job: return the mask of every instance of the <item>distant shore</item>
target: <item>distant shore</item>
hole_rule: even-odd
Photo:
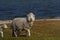
[[[49,21],[53,20],[60,21],[60,19],[36,19],[36,21]],[[0,20],[0,24],[5,24],[3,23],[7,24],[12,22],[12,20]]]
[[[60,19],[38,19],[35,21],[40,21],[47,20],[45,21],[54,20],[59,21]]]

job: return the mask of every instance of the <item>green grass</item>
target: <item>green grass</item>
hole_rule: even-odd
[[[4,31],[4,38],[0,38],[0,40],[60,40],[60,21],[36,21],[33,26],[31,30],[31,36],[29,37],[23,37],[25,36],[21,37],[12,37],[11,35],[11,31],[9,23],[8,26],[9,28],[5,30]]]

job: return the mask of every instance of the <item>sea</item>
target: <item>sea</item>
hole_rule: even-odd
[[[4,19],[2,20],[8,19],[12,19],[16,17],[26,17],[27,14],[31,12],[35,14],[36,15],[36,19],[47,18],[49,18],[60,17],[60,0],[0,0],[0,19]]]

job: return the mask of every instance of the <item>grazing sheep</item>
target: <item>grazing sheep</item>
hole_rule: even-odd
[[[30,30],[32,26],[34,21],[35,21],[35,15],[33,13],[29,13],[26,18],[17,18],[13,19],[12,23],[11,23],[12,35],[13,36],[18,37],[16,36],[20,36],[19,35],[22,30],[26,30],[27,32],[27,36],[30,36],[31,35]],[[18,34],[17,32],[18,30]]]
[[[0,26],[0,35],[3,39],[4,36],[3,35],[3,29],[4,31],[7,27],[8,28],[6,24],[4,24]]]

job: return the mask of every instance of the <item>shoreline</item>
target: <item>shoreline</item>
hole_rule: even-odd
[[[36,19],[36,21],[60,21],[60,19]],[[7,24],[12,22],[12,20],[0,20],[0,24]]]

